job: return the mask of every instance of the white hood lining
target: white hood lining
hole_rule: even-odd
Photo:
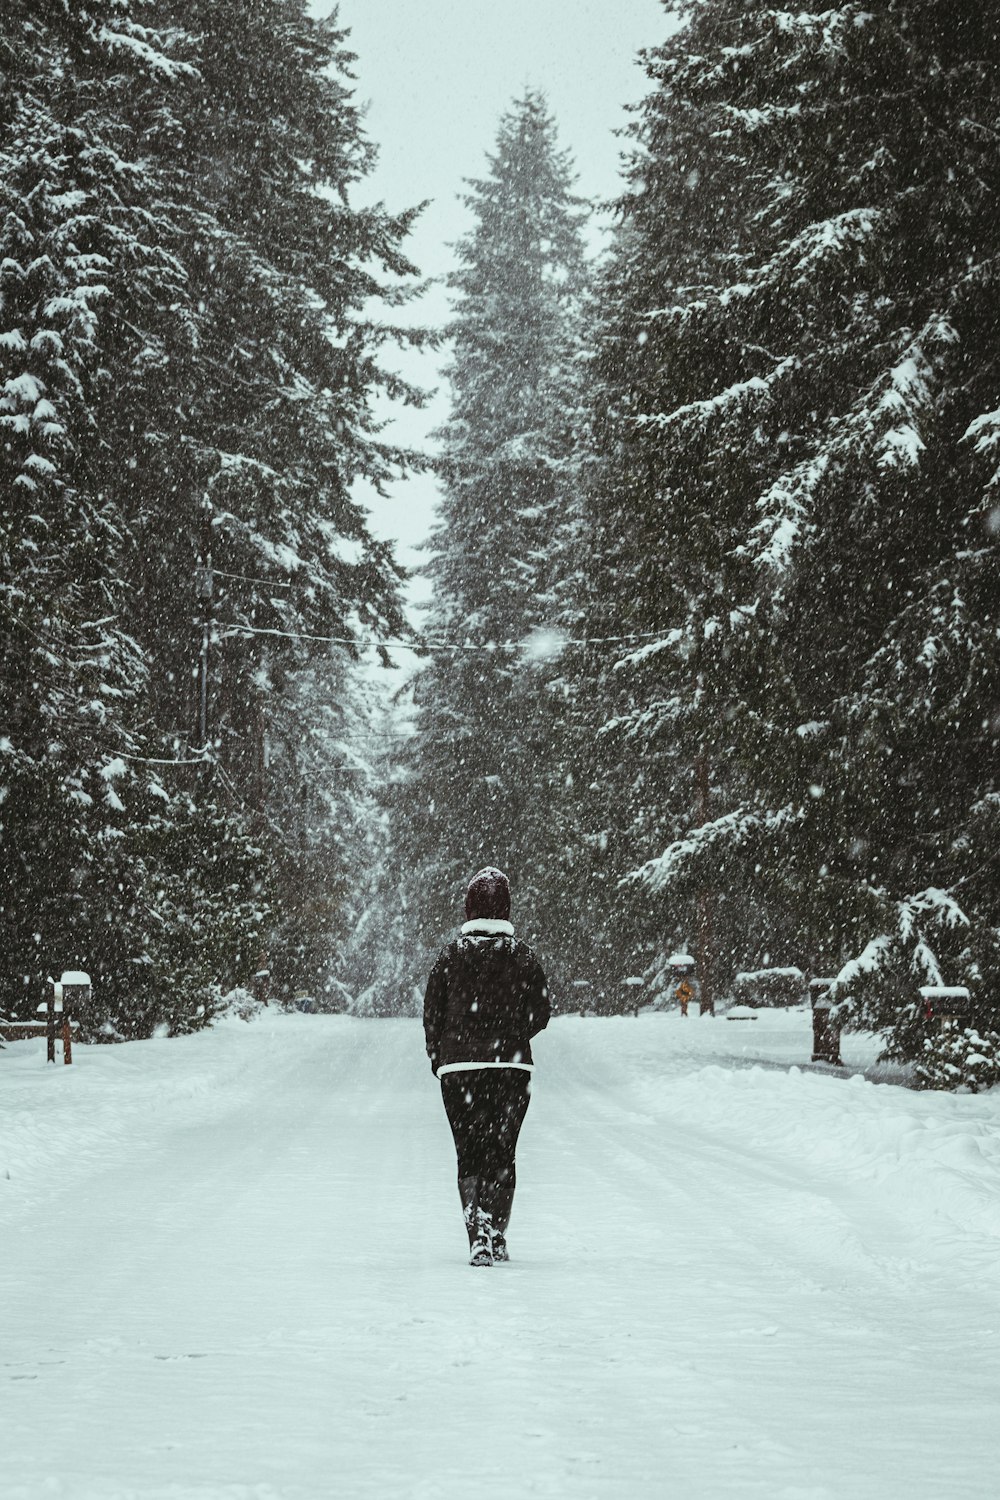
[[[463,935],[499,935],[514,936],[514,928],[511,922],[498,919],[476,919],[467,922],[462,926],[461,931]]]

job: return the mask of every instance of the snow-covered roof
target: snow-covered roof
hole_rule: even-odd
[[[691,955],[684,953],[675,953],[667,959],[668,966],[694,966],[695,960]]]
[[[91,981],[89,975],[82,971],[66,971],[62,973],[59,982],[63,985],[77,986],[84,985],[90,985]]]
[[[970,998],[970,990],[964,986],[938,986],[929,985],[920,987],[920,994],[924,999],[937,998]]]

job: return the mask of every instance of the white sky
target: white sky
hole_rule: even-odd
[[[606,199],[617,193],[620,143],[613,132],[626,123],[625,105],[644,96],[649,82],[635,58],[639,48],[660,45],[672,28],[663,0],[432,0],[340,0],[340,20],[350,28],[359,100],[367,104],[366,128],[380,149],[378,170],[355,195],[357,202],[382,200],[394,211],[432,199],[406,248],[425,277],[442,277],[453,263],[448,246],[467,226],[467,212],[458,201],[465,177],[484,175],[486,153],[492,149],[501,112],[529,85],[545,91],[559,128],[561,144],[574,155],[582,196]],[[389,501],[367,496],[375,532],[398,541],[398,555],[407,566],[419,565],[421,554],[413,549],[431,527],[437,488],[431,476],[418,476],[396,486]],[[397,360],[397,367],[418,384],[439,387],[439,396],[421,413],[402,412],[392,426],[397,440],[422,449],[432,447],[427,435],[447,414],[447,394],[436,371],[445,356],[441,353]],[[446,292],[439,284],[408,315],[408,320],[440,327],[449,314]],[[314,13],[329,13],[328,0],[312,0]],[[416,601],[426,593],[418,581],[411,592]]]

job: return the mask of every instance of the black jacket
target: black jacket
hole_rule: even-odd
[[[434,1069],[446,1064],[474,1062],[532,1063],[530,1039],[548,1024],[550,1010],[546,978],[530,947],[515,938],[509,924],[467,923],[460,937],[441,953],[431,973],[424,1000],[424,1024],[427,1052]]]

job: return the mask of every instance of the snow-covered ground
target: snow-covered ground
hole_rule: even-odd
[[[510,1267],[468,1268],[447,1127],[415,1022],[275,1015],[179,1040],[79,1050],[74,1068],[44,1066],[44,1043],[21,1043],[0,1055],[0,1492],[4,1500],[446,1500],[763,1497],[767,1500],[941,1500],[996,1495],[1000,1439],[1000,1096],[951,1097],[787,1067],[809,1056],[809,1016],[774,1014],[750,1024],[662,1014],[609,1020],[559,1017],[538,1044],[535,1094],[522,1139]],[[847,1041],[849,1063],[869,1065],[874,1047],[865,1039]]]

